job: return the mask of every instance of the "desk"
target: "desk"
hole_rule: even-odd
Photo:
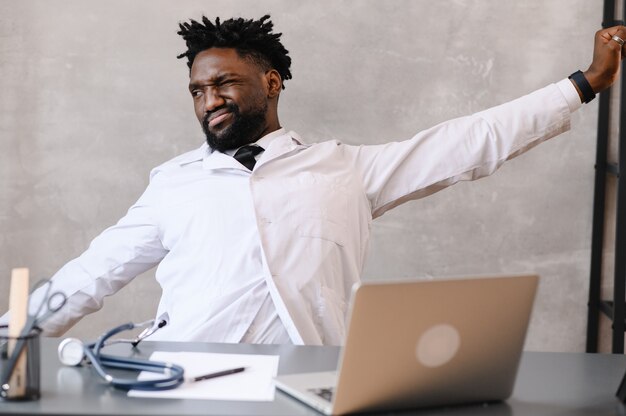
[[[613,396],[626,368],[626,356],[576,353],[525,352],[523,356],[513,397],[503,403],[459,407],[455,408],[422,410],[402,414],[435,415],[539,416],[626,415],[625,407]],[[277,391],[274,402],[241,402],[128,398],[124,392],[109,388],[88,368],[63,367],[58,361],[55,351],[60,339],[42,339],[42,397],[39,401],[22,403],[0,402],[0,414],[22,415],[33,414],[62,415],[214,415],[218,414],[255,415],[318,415],[320,414]],[[279,374],[306,371],[317,371],[335,369],[340,348],[334,347],[282,346],[227,344],[144,342],[138,346],[142,354],[147,356],[156,350],[171,351],[181,350],[225,353],[280,354]],[[125,345],[110,347],[117,353],[127,353],[131,349]]]

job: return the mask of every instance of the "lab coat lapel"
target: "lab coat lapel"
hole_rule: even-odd
[[[260,166],[280,157],[297,149],[301,144],[300,138],[295,132],[292,131],[280,136],[273,140],[257,162],[255,169],[258,169]]]

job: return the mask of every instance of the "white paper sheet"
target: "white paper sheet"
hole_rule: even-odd
[[[273,379],[277,374],[279,356],[273,355],[229,354],[190,352],[153,352],[151,360],[175,363],[185,368],[185,378],[187,379],[219,371],[241,367],[246,367],[245,371],[221,377],[195,382],[187,381],[176,389],[161,391],[146,391],[130,390],[127,396],[134,397],[220,400],[251,401],[273,401],[275,390]],[[158,378],[158,374],[142,372],[138,379],[146,380],[152,378]]]

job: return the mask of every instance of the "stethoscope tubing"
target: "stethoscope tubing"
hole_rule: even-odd
[[[105,341],[114,335],[125,330],[132,329],[136,326],[131,323],[114,328],[102,335],[96,342],[84,345],[84,354],[91,363],[96,372],[109,384],[116,388],[127,390],[133,389],[135,390],[154,391],[172,389],[184,383],[184,369],[180,366],[175,364],[136,358],[128,358],[109,355],[100,352],[105,345]],[[125,379],[112,376],[106,372],[105,367],[115,369],[145,371],[164,374],[166,376],[162,378],[149,380]]]

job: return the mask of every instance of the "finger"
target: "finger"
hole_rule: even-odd
[[[618,26],[616,31],[614,35],[612,36],[617,36],[622,39],[626,41],[626,27],[622,26]],[[623,59],[626,55],[626,45],[621,45],[621,58]]]
[[[621,33],[626,35],[626,26],[618,25],[601,30],[601,32],[606,33],[608,33],[610,36]]]
[[[609,33],[613,32],[612,33],[611,38],[612,42],[619,43],[617,40],[613,39],[613,36],[616,36],[623,40],[626,40],[626,27],[624,26],[617,26],[615,27],[609,28],[610,32]],[[623,59],[626,55],[626,45],[621,45],[621,58]]]
[[[622,26],[617,26],[599,31],[597,39],[603,44],[610,49],[616,52],[619,51],[622,58],[625,56],[625,48],[623,42],[620,42],[620,39],[626,40],[626,27]]]

